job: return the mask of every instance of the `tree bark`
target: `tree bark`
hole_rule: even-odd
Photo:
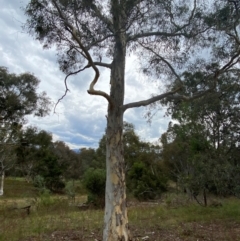
[[[208,204],[207,203],[207,198],[206,189],[204,187],[203,192],[204,201],[204,205],[206,208]]]
[[[123,130],[122,126],[123,120],[122,115],[108,115],[107,140],[107,149],[106,162],[107,172],[106,189],[105,202],[104,233],[104,241],[128,241],[128,222],[126,205],[125,170],[125,165],[123,155],[123,151],[122,134]]]
[[[3,170],[1,177],[1,181],[0,192],[0,196],[2,196],[4,192],[4,182],[5,174]]]
[[[110,96],[114,102],[112,107],[109,103],[107,120],[106,141],[106,163],[107,175],[106,184],[105,207],[104,226],[103,241],[126,241],[130,240],[129,238],[128,219],[127,215],[126,198],[125,171],[125,166],[123,148],[123,107],[122,109],[124,98],[124,82],[125,64],[126,46],[124,36],[117,36],[118,40],[115,46],[115,52],[111,72],[111,79],[110,83],[111,85]]]

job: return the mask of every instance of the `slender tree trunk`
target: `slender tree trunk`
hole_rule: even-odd
[[[203,192],[204,201],[204,205],[206,208],[208,204],[207,203],[207,198],[206,189],[204,187]]]
[[[108,117],[107,140],[107,166],[106,194],[105,197],[105,210],[104,225],[105,223],[104,232],[104,241],[128,241],[128,222],[126,204],[126,196],[125,173],[125,165],[123,155],[122,130],[123,130],[121,122],[123,122],[122,116],[112,116]]]
[[[5,172],[3,171],[1,175],[1,181],[0,192],[0,196],[2,196],[4,192],[4,184]]]
[[[129,234],[126,201],[125,166],[123,148],[123,112],[122,107],[124,99],[124,85],[125,63],[125,54],[126,54],[124,41],[119,36],[119,41],[115,47],[115,53],[111,73],[111,88],[110,95],[113,101],[113,106],[109,106],[107,120],[106,145],[106,161],[107,177],[106,184],[105,207],[104,226],[103,241],[129,241]]]

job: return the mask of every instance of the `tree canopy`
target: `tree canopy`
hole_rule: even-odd
[[[12,74],[8,72],[7,68],[3,67],[0,67],[0,175],[2,175],[2,183],[1,187],[3,188],[3,183],[4,175],[5,171],[13,167],[16,161],[15,149],[21,144],[20,132],[22,127],[26,120],[26,116],[32,114],[36,116],[44,116],[48,114],[50,110],[49,107],[50,103],[50,99],[46,95],[46,93],[37,93],[37,88],[40,81],[33,75],[28,73],[24,73],[19,75]],[[3,189],[2,192],[3,195]]]
[[[181,186],[188,189],[196,196],[204,190],[210,192],[221,195],[239,195],[239,176],[237,173],[239,162],[238,154],[239,150],[239,109],[239,82],[228,76],[220,79],[215,91],[204,96],[189,103],[172,103],[169,107],[168,111],[178,124],[170,124],[167,132],[163,134],[161,139],[163,146],[162,156],[171,169],[172,174]],[[191,81],[188,88],[193,88],[195,82]]]
[[[24,118],[28,115],[33,114],[36,116],[44,116],[48,114],[50,110],[49,107],[50,103],[50,99],[47,97],[45,92],[37,93],[37,89],[40,82],[35,76],[29,73],[25,73],[18,75],[9,73],[6,67],[0,67],[0,115],[0,121],[12,121],[19,122],[23,118]]]

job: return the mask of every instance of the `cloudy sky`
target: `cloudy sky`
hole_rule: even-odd
[[[43,50],[41,44],[23,31],[21,27],[24,23],[26,19],[22,9],[28,2],[28,0],[0,0],[0,66],[4,66],[8,68],[9,72],[19,74],[25,72],[29,72],[35,75],[41,82],[39,88],[39,92],[45,91],[54,103],[63,95],[65,90],[64,83],[64,75],[59,69],[56,59],[56,51],[53,49],[47,50]],[[69,78],[69,87],[70,91],[57,107],[56,113],[53,113],[53,107],[51,114],[44,118],[28,118],[28,124],[36,126],[41,129],[51,132],[55,140],[61,140],[65,142],[72,148],[91,147],[96,148],[100,139],[104,133],[106,125],[107,104],[106,100],[98,96],[91,96],[87,94],[88,85],[91,81],[93,74],[90,69],[77,76]],[[157,141],[161,134],[166,131],[169,120],[164,114],[164,109],[157,112],[150,125],[144,117],[147,108],[128,109],[125,114],[125,120],[134,124],[137,134],[145,141]],[[147,99],[154,93],[158,92],[158,83],[153,81],[150,82],[142,76],[136,66],[136,58],[132,56],[127,59],[126,72],[126,92],[125,103]],[[96,88],[109,92],[109,72],[104,69],[100,69],[101,75]]]

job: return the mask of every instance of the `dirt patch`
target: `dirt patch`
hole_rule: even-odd
[[[221,241],[240,241],[240,224],[233,222],[229,222],[227,226],[219,222],[217,222],[206,224],[200,224],[195,222],[193,223],[183,223],[177,226],[166,229],[161,227],[157,225],[148,230],[140,229],[140,230],[136,227],[132,227],[131,230],[133,237],[133,241],[147,240],[156,241]],[[56,231],[50,234],[46,234],[36,237],[30,237],[26,239],[18,241],[91,241],[98,241],[102,240],[102,231],[100,230],[91,231],[86,229],[80,230]]]

